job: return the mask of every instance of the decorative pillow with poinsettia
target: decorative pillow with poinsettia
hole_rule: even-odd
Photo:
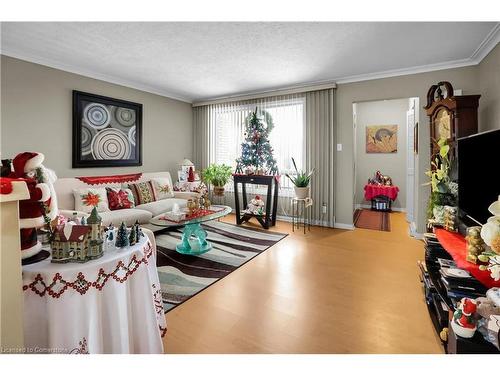
[[[108,201],[108,205],[110,210],[115,210],[133,208],[134,206],[134,199],[132,191],[130,189],[110,188],[106,188]]]
[[[152,181],[153,187],[155,191],[155,195],[157,200],[160,200],[174,197],[174,192],[172,184],[170,179],[166,178],[153,178]]]
[[[105,188],[84,188],[82,189],[77,189],[73,190],[74,197],[75,201],[75,210],[87,213],[90,213],[95,206],[98,212],[102,212],[109,211],[107,194]]]

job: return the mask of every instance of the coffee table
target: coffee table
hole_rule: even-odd
[[[206,240],[207,232],[202,228],[201,223],[217,219],[225,216],[232,212],[231,206],[213,205],[207,209],[214,212],[188,220],[184,220],[177,222],[165,219],[165,214],[158,215],[150,220],[150,224],[165,228],[184,227],[181,242],[176,247],[176,251],[182,254],[193,255],[197,255],[205,253],[212,249],[212,244]]]

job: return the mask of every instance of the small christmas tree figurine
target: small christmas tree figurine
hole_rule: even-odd
[[[139,243],[142,232],[141,233],[140,227],[138,222],[137,220],[132,228],[132,229],[135,233],[136,241]]]
[[[257,116],[257,108],[245,119],[245,140],[242,144],[242,152],[241,157],[236,160],[237,164],[237,168],[236,172],[240,173],[248,171],[252,171],[252,173],[263,174],[265,173],[274,175],[278,173],[277,163],[273,156],[273,150],[269,141],[269,135],[274,126],[271,115],[266,111],[261,111],[263,120]]]
[[[122,222],[117,232],[115,245],[118,249],[129,245],[129,241],[127,233],[127,227],[126,227],[124,222]]]
[[[137,232],[134,225],[131,229],[130,231],[129,240],[129,245],[131,246],[136,244],[138,240],[137,236]]]

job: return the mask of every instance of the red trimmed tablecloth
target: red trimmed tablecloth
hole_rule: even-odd
[[[366,184],[364,188],[365,194],[365,199],[369,201],[375,197],[380,195],[385,196],[389,198],[393,201],[396,199],[399,191],[399,188],[396,186],[377,185],[371,184]]]
[[[500,280],[496,281],[490,276],[490,272],[487,270],[480,270],[479,265],[471,263],[466,260],[466,242],[465,237],[458,233],[454,233],[440,228],[435,228],[434,231],[439,242],[442,246],[452,257],[458,267],[467,271],[479,281],[487,288],[500,287]]]
[[[24,322],[24,340],[27,353],[100,353],[163,353],[162,337],[166,332],[166,321],[156,263],[156,258],[153,246],[147,237],[141,237],[138,243],[132,246],[106,249],[102,257],[85,263],[69,263],[63,264],[51,263],[49,258],[37,263],[23,266]]]

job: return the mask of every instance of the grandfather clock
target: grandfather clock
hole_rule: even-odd
[[[474,95],[454,96],[451,83],[444,81],[431,86],[427,94],[427,105],[424,107],[430,120],[431,146],[431,160],[439,151],[439,147],[436,142],[442,138],[446,138],[450,148],[449,156],[453,159],[456,157],[456,150],[457,138],[471,135],[477,133],[478,127],[478,108],[480,95]],[[443,93],[443,87],[446,94]]]

